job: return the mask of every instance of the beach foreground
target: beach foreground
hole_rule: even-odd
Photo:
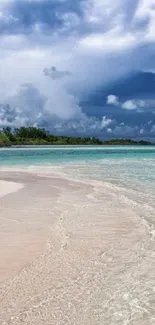
[[[115,188],[102,184],[70,180],[61,178],[41,175],[19,171],[0,171],[0,178],[0,204],[1,208],[0,221],[0,324],[5,325],[11,324],[52,325],[70,324],[79,325],[115,325],[119,324],[130,325],[150,325],[155,323],[155,256],[154,233],[153,229],[140,215],[140,208],[125,197],[122,192],[117,192]]]
[[[0,198],[10,193],[18,191],[20,188],[21,190],[22,184],[20,184],[13,182],[9,182],[0,180]]]

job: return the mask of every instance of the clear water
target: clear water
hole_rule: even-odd
[[[69,146],[71,147],[55,147],[23,148],[0,149],[0,166],[16,167],[21,166],[30,167],[35,166],[46,169],[48,166],[48,173],[51,167],[51,169],[78,179],[88,179],[107,182],[108,183],[128,189],[135,190],[135,194],[138,198],[138,193],[140,193],[142,199],[142,192],[143,194],[143,200],[147,198],[151,199],[151,202],[154,202],[155,186],[155,146],[139,147],[123,146],[107,147],[87,146],[89,147],[79,146],[75,147]]]
[[[42,302],[47,301],[47,307],[51,308],[49,302],[53,300],[53,290],[50,294],[49,287],[53,287],[53,279],[49,286],[50,270],[54,270],[56,274],[61,262],[64,268],[63,278],[57,276],[53,278],[56,283],[56,287],[60,288],[61,280],[66,279],[62,288],[67,288],[66,294],[61,295],[61,291],[56,289],[55,293],[60,299],[60,303],[66,312],[66,301],[70,301],[71,297],[75,296],[74,302],[79,309],[83,304],[83,300],[79,300],[86,293],[86,303],[84,307],[84,324],[87,310],[93,322],[98,314],[102,324],[154,324],[154,312],[153,308],[154,298],[154,256],[155,224],[155,147],[70,147],[66,148],[0,149],[0,171],[3,166],[13,167],[18,170],[18,166],[31,172],[35,171],[40,175],[56,175],[84,181],[89,181],[91,190],[78,193],[74,191],[70,197],[65,196],[58,202],[60,209],[65,207],[65,213],[63,219],[60,215],[52,228],[51,239],[56,231],[56,246],[60,237],[60,243],[67,243],[71,240],[73,244],[66,249],[61,246],[56,257],[53,245],[42,258],[36,259],[40,263],[31,265],[30,272],[24,271],[23,276],[15,277],[17,284],[12,279],[7,288],[6,293],[11,292],[10,297],[15,295],[8,288],[14,288],[21,287],[21,297],[24,292],[32,293],[29,289],[22,290],[26,278],[30,284],[37,279],[34,287],[38,289],[37,299],[27,299],[28,316],[33,317],[33,310],[40,305],[44,316],[51,312],[42,308]],[[21,313],[18,319],[18,313],[15,313],[15,322],[26,317],[25,313]],[[127,217],[129,218],[129,235],[121,229],[126,228]],[[74,304],[65,315],[75,315]],[[64,275],[67,271],[71,278],[71,284],[68,288],[68,279]],[[55,260],[54,269],[49,269],[54,255]],[[105,230],[101,221],[106,215]],[[87,259],[85,242],[89,246]],[[35,274],[39,268],[39,282]],[[8,297],[6,296],[5,310],[7,310]],[[69,270],[73,262],[73,273]],[[135,230],[130,225],[134,225],[133,217],[135,220]],[[74,270],[74,262],[77,273],[77,278]],[[89,233],[84,234],[87,226]],[[41,289],[37,288],[40,281]],[[13,224],[19,229],[16,224],[13,219]],[[61,233],[57,238],[57,231]],[[105,243],[108,239],[107,249]],[[22,219],[20,223],[25,225]],[[35,308],[31,306],[34,302]],[[76,195],[78,199],[74,201]],[[60,210],[56,208],[56,212]],[[101,224],[101,232],[99,228]],[[34,207],[36,208],[36,201]]]
[[[0,149],[0,166],[18,166],[20,165],[27,166],[31,164],[38,165],[54,163],[72,162],[79,161],[88,161],[86,162],[102,160],[104,159],[109,160],[115,159],[118,160],[130,159],[155,159],[155,146],[143,147],[120,146],[116,147],[109,146],[105,147],[90,146],[86,147],[82,146],[72,147],[73,146],[67,147],[53,147],[27,148],[20,148],[4,149]]]

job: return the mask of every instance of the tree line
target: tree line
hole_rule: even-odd
[[[52,134],[48,131],[43,128],[31,127],[22,127],[14,129],[12,129],[9,127],[4,127],[0,132],[0,146],[3,147],[17,146],[28,145],[151,145],[151,143],[143,140],[137,141],[130,139],[112,139],[103,141],[95,137],[77,137],[57,136]]]

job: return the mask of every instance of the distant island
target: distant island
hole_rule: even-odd
[[[112,139],[103,141],[97,138],[93,137],[76,137],[58,136],[50,134],[48,131],[43,128],[29,127],[24,127],[13,129],[9,127],[5,127],[0,132],[0,147],[22,146],[23,145],[153,145],[153,143],[146,141],[142,141],[144,140],[137,141],[130,139]]]

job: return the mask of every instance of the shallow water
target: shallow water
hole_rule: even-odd
[[[16,167],[17,166],[37,166],[42,167],[55,165],[60,168],[69,169],[74,172],[74,168],[76,168],[76,175],[80,177],[85,175],[94,179],[110,181],[110,182],[126,184],[126,180],[130,182],[130,178],[139,184],[147,183],[147,186],[153,186],[155,182],[155,147],[131,147],[127,146],[121,147],[84,147],[57,147],[43,148],[0,149],[0,166]]]
[[[3,199],[3,220],[10,215],[9,226],[11,221],[12,237],[19,239],[19,235],[14,236],[13,228],[22,233],[16,226],[23,226],[23,231],[28,230],[28,235],[39,227],[39,231],[47,227],[48,231],[48,238],[45,238],[45,250],[41,256],[0,287],[0,320],[3,325],[11,324],[18,325],[24,324],[55,325],[63,324],[88,325],[130,325],[154,325],[155,319],[155,303],[154,299],[155,285],[154,271],[155,267],[155,201],[154,197],[155,189],[155,147],[149,147],[98,147],[62,148],[14,149],[0,150],[0,169],[3,179],[22,182],[26,185],[23,190],[11,197]],[[59,189],[59,195],[54,197],[53,194]],[[23,243],[26,257],[28,252]],[[12,214],[18,220],[12,220]],[[20,239],[19,248],[23,240]],[[10,245],[10,233],[8,233]]]
[[[82,146],[73,147],[71,146],[65,147],[58,147],[19,148],[9,149],[0,149],[0,167],[6,166],[11,167],[19,167],[19,166],[31,169],[37,168],[45,170],[49,173],[54,171],[59,174],[68,176],[79,179],[88,179],[106,182],[129,189],[133,189],[139,192],[144,192],[146,196],[154,196],[155,186],[155,147],[151,146],[146,147],[128,146],[109,146],[111,147],[91,146],[86,147]]]
[[[24,168],[30,172],[38,172],[38,175],[48,175],[68,178],[91,182],[97,182],[98,186],[103,184],[116,191],[116,196],[123,195],[125,200],[130,200],[131,205],[136,205],[138,210],[137,213],[143,218],[154,224],[155,222],[155,200],[154,196],[155,190],[155,146],[108,146],[104,147],[100,146],[67,146],[59,146],[57,147],[34,147],[6,149],[0,149],[0,167],[3,168],[3,166],[10,168]],[[94,194],[99,196],[99,191]]]
[[[34,147],[18,148],[4,149],[0,149],[0,165],[29,165],[31,164],[38,165],[54,163],[59,163],[77,161],[88,161],[96,161],[104,159],[110,160],[113,159],[119,160],[126,159],[131,159],[135,158],[140,159],[155,159],[155,146],[142,147],[132,146],[85,146],[57,146],[59,147],[53,146],[55,147]]]

